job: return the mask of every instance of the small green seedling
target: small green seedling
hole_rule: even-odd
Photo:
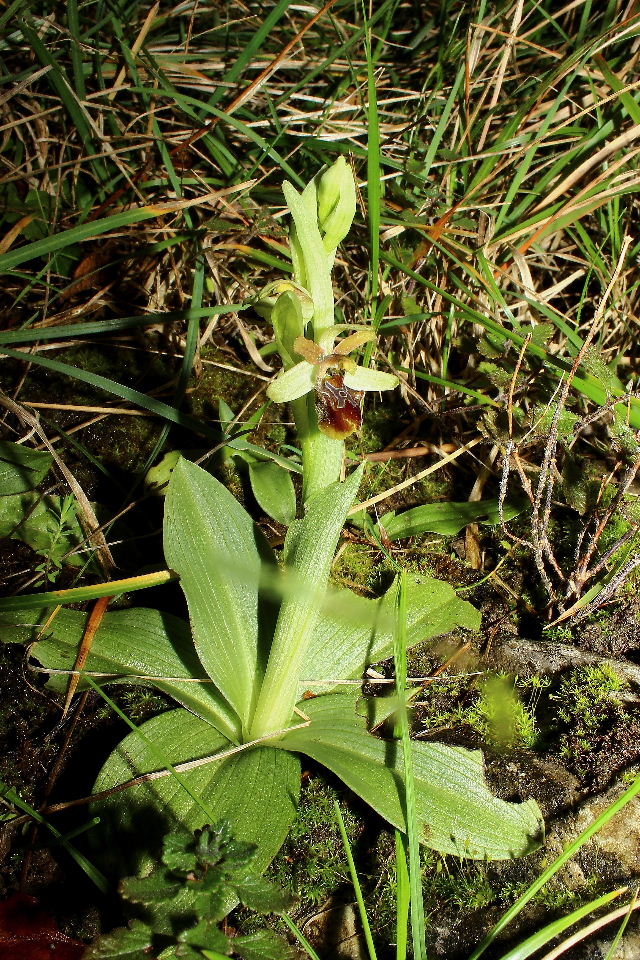
[[[35,489],[44,480],[52,465],[52,456],[47,452],[38,451],[4,440],[0,445],[0,538],[21,540],[44,559],[33,568],[50,582],[54,582],[65,565],[79,567],[87,562],[88,552],[81,549],[86,539],[76,511],[76,500],[72,495],[42,494]]]
[[[85,960],[147,956],[150,952],[160,960],[200,960],[233,954],[248,960],[295,960],[296,952],[273,930],[263,929],[244,936],[231,937],[219,926],[228,912],[227,903],[238,901],[261,914],[281,913],[291,906],[291,898],[277,887],[256,874],[253,869],[254,848],[249,844],[235,841],[226,822],[213,827],[206,825],[192,835],[182,831],[168,834],[164,839],[161,863],[156,863],[144,878],[128,877],[121,881],[120,888],[124,899],[137,906],[136,916],[127,926],[100,937],[85,953]]]

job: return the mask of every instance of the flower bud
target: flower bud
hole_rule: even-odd
[[[318,210],[318,220],[325,250],[330,253],[340,244],[347,234],[355,217],[356,201],[355,185],[351,169],[344,157],[340,156],[320,177],[317,184]]]
[[[253,308],[264,320],[272,321],[272,312],[278,298],[282,293],[291,292],[295,294],[299,301],[304,321],[308,322],[313,316],[313,302],[308,292],[298,284],[288,280],[279,280],[268,284],[261,293],[252,303]]]
[[[305,325],[302,307],[302,302],[298,290],[292,288],[281,293],[274,306],[271,316],[276,342],[285,367],[291,367],[294,363],[293,355],[295,340],[303,335]]]

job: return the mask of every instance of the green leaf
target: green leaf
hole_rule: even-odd
[[[316,334],[334,322],[334,304],[331,278],[332,254],[326,252],[318,224],[316,183],[312,180],[300,194],[289,182],[285,181],[282,188],[295,225],[295,231],[292,231],[291,244],[295,278],[299,284],[309,291],[314,305],[313,326]]]
[[[209,722],[228,739],[238,743],[241,733],[239,720],[214,686],[196,656],[188,624],[176,616],[151,609],[133,608],[105,614],[95,637],[84,670],[90,673],[104,674],[114,680],[153,686],[168,693],[184,706]],[[32,653],[47,669],[68,671],[73,669],[88,617],[87,613],[63,609],[49,624],[45,638],[34,645]],[[63,694],[69,684],[68,674],[50,676],[49,686]],[[80,677],[79,690],[88,685]]]
[[[87,948],[82,960],[149,960],[149,950],[152,944],[152,932],[149,926],[139,920],[133,919],[128,928],[118,928],[100,937],[97,942]]]
[[[167,960],[172,960],[176,957],[196,958],[201,960],[202,955],[200,951],[204,949],[215,950],[221,955],[227,956],[231,949],[230,938],[217,927],[216,923],[210,920],[200,920],[197,924],[182,932],[178,938],[181,944],[188,944],[195,948],[193,955],[189,948],[181,945],[175,949],[175,953],[167,951]]]
[[[270,930],[262,930],[254,933],[233,938],[232,943],[233,951],[246,960],[295,960],[298,956],[298,952],[276,933]]]
[[[362,475],[363,467],[359,467],[345,482],[332,484],[310,498],[304,519],[290,528],[291,535],[285,544],[286,566],[295,572],[296,577],[306,588],[298,594],[294,591],[282,601],[268,663],[251,730],[251,737],[255,738],[279,730],[288,725],[299,694],[299,683],[312,635],[320,616],[334,554],[347,512],[355,498]]]
[[[171,775],[143,783],[94,803],[92,808],[100,817],[104,830],[99,839],[107,865],[118,876],[137,873],[150,856],[157,861],[163,835],[176,828],[197,829],[208,823],[228,821],[235,840],[256,845],[252,868],[259,873],[266,868],[280,848],[295,817],[300,787],[300,764],[297,758],[270,747],[256,747],[237,753],[223,760],[180,771],[180,777],[202,803],[195,803],[176,777]],[[180,708],[154,717],[124,739],[108,758],[97,779],[93,792],[106,790],[146,772],[161,769],[158,756],[174,765],[214,755],[229,747],[229,743],[209,724],[185,710]],[[156,749],[140,737],[144,735]]]
[[[23,445],[3,440],[0,444],[0,494],[3,496],[16,494],[32,490],[41,483],[51,467],[52,461],[51,454],[45,451],[35,451]]]
[[[438,851],[475,859],[508,859],[532,852],[542,841],[543,825],[539,809],[533,800],[520,803],[509,803],[492,796],[486,784],[481,753],[441,744],[412,741],[412,752],[417,815],[422,832],[422,842]],[[348,694],[330,694],[305,701],[304,710],[311,720],[310,726],[287,732],[277,746],[304,753],[329,768],[390,823],[406,831],[404,808],[403,763],[399,741],[380,740],[367,732],[364,721],[355,715],[353,695]]]
[[[484,501],[468,502],[448,502],[425,504],[405,511],[398,515],[393,512],[388,513],[380,518],[379,525],[390,540],[426,533],[434,533],[443,536],[454,536],[463,528],[471,523],[485,523],[494,525],[500,523],[499,504],[497,498]],[[504,503],[504,519],[509,520],[521,513],[525,506],[524,503]]]
[[[249,515],[222,484],[199,467],[183,459],[175,467],[167,492],[165,514],[165,552],[168,565],[180,575],[182,587],[187,599],[196,650],[207,672],[241,719],[244,729],[249,721],[266,659],[270,622],[259,595],[261,552],[267,553],[262,536]]]
[[[275,884],[270,882],[259,876],[249,875],[239,880],[233,880],[232,883],[241,902],[249,908],[260,913],[281,913],[291,908],[294,899]]]
[[[132,902],[141,903],[146,905],[174,899],[181,890],[183,885],[178,878],[171,880],[163,874],[154,871],[149,876],[139,877],[128,877],[121,881],[120,889],[124,897]]]
[[[258,503],[268,516],[287,526],[294,520],[296,512],[296,495],[290,473],[274,462],[254,462],[249,464],[249,474],[252,490]]]
[[[10,537],[24,542],[39,554],[49,560],[54,570],[64,563],[73,566],[81,566],[86,560],[88,554],[76,552],[84,545],[85,537],[77,516],[75,501],[72,496],[42,495],[34,490],[9,497],[0,497],[0,537]]]
[[[305,689],[327,692],[330,688],[325,681],[361,678],[369,665],[392,655],[395,613],[396,581],[380,599],[365,599],[347,591],[336,591],[332,593],[315,628],[306,660],[306,668],[301,680],[300,695]],[[481,615],[472,604],[459,598],[449,584],[424,576],[413,575],[407,578],[407,644],[408,648],[461,627],[470,630],[479,630]],[[314,687],[313,680],[325,682]]]
[[[614,370],[609,367],[603,357],[601,351],[594,347],[589,347],[586,352],[583,362],[585,368],[602,386],[608,395],[612,395],[619,396],[624,389]]]

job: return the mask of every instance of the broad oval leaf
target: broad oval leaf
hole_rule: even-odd
[[[32,490],[40,484],[51,467],[52,458],[51,454],[45,451],[37,451],[10,441],[1,441],[0,446],[0,495],[11,495]]]
[[[178,617],[152,609],[134,608],[105,614],[95,637],[84,671],[106,675],[106,679],[154,686],[174,697],[176,701],[206,720],[228,739],[238,742],[241,735],[239,720],[204,670],[195,653],[189,625]],[[31,652],[46,669],[72,671],[88,619],[87,613],[73,610],[61,610],[47,628],[46,637],[35,644]],[[48,685],[63,694],[70,680],[67,674],[52,674]],[[80,678],[79,690],[88,685]]]
[[[188,605],[195,647],[208,674],[241,719],[244,728],[249,720],[267,655],[271,629],[269,609],[259,596],[261,553],[266,557],[268,550],[260,532],[248,514],[225,487],[209,474],[194,464],[181,459],[173,472],[166,498],[164,534],[166,560],[169,566],[179,574]]]
[[[268,516],[287,526],[294,520],[296,512],[296,495],[290,473],[276,463],[255,461],[249,464],[249,475],[253,493],[258,503]]]
[[[248,749],[221,761],[208,763],[179,773],[179,778],[171,774],[130,788],[95,803],[92,808],[101,818],[99,842],[104,851],[105,868],[118,874],[138,872],[147,857],[158,854],[163,834],[181,826],[190,831],[225,819],[230,825],[235,839],[256,844],[255,867],[258,872],[266,868],[282,845],[296,814],[300,785],[300,763],[297,757],[267,746]],[[232,746],[213,727],[180,707],[153,718],[126,737],[111,754],[101,771],[94,787],[95,792],[106,790],[147,772],[161,770],[167,762],[175,765],[212,756]],[[186,791],[180,780],[188,786],[190,793]]]
[[[393,655],[393,633],[396,622],[396,587],[395,582],[380,599],[365,599],[343,589],[330,594],[322,615],[316,625],[306,660],[306,669],[299,692],[301,696],[305,689],[325,693],[331,688],[328,682],[362,677],[368,665]],[[481,614],[470,602],[459,599],[451,585],[428,576],[407,576],[407,647],[411,647],[460,627],[476,631],[480,625]],[[313,680],[321,682],[315,687]]]
[[[415,792],[419,834],[423,843],[441,852],[474,859],[508,859],[532,852],[542,842],[543,824],[538,805],[532,800],[521,803],[512,803],[494,797],[489,790],[484,775],[482,753],[440,744],[412,741]],[[277,746],[304,753],[330,769],[389,822],[400,829],[406,830],[404,807],[404,773],[401,742],[381,740],[368,733],[364,720],[355,714],[353,694],[329,694],[304,701],[304,710],[311,720],[309,727],[288,731]]]

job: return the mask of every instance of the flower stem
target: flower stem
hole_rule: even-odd
[[[319,430],[315,408],[315,400],[313,394],[308,394],[292,402],[297,433],[302,452],[303,462],[303,503],[307,502],[312,495],[340,478],[344,456],[344,441],[328,437]]]

